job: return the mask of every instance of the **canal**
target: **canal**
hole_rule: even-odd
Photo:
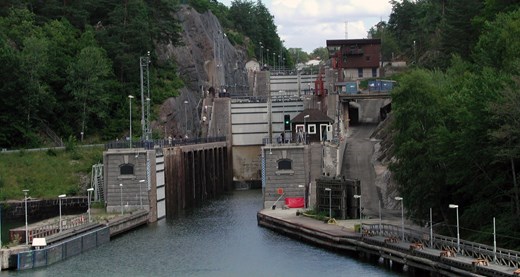
[[[406,276],[402,274],[391,271],[382,265],[366,263],[352,257],[325,250],[297,241],[256,225],[256,214],[262,205],[261,190],[245,190],[223,196],[177,219],[171,220],[162,220],[155,224],[140,228],[115,238],[109,243],[67,260],[41,269],[22,271],[0,271],[0,276],[178,276]]]

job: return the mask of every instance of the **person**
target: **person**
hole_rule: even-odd
[[[285,143],[285,134],[282,130],[281,137],[282,144]]]

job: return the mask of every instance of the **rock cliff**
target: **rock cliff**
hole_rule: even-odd
[[[190,137],[198,137],[200,132],[200,112],[202,108],[202,100],[208,92],[214,92],[218,96],[219,92],[227,92],[235,94],[246,94],[248,89],[245,65],[247,61],[246,49],[232,46],[217,18],[210,11],[200,14],[190,6],[182,5],[174,16],[182,26],[182,37],[183,45],[175,47],[170,44],[157,46],[158,59],[164,61],[172,58],[177,65],[181,77],[185,83],[185,87],[181,89],[179,97],[171,98],[164,102],[160,109],[159,119],[154,123],[154,128],[165,132],[165,136],[181,136],[186,134]]]

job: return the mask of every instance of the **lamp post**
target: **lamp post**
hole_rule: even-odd
[[[298,185],[299,188],[303,188],[304,194],[303,192],[304,198],[304,209],[306,209],[306,193],[305,186],[303,185]]]
[[[276,70],[276,56],[275,58],[276,54],[275,52],[272,53],[273,57],[273,69]]]
[[[87,189],[88,195],[88,222],[91,223],[91,194],[94,189],[93,188],[89,188]]]
[[[401,225],[402,241],[404,241],[404,215],[403,198],[401,197],[395,197],[395,200],[400,201],[401,201],[401,206],[402,220]]]
[[[187,139],[187,129],[188,131],[187,126],[187,106],[188,102],[186,99],[184,102],[185,106],[184,104],[185,114],[185,126],[186,132],[185,136]]]
[[[27,246],[28,242],[28,221],[27,204],[27,194],[29,190],[25,189],[24,191],[23,189],[24,194],[24,198],[25,212],[25,243]]]
[[[141,179],[143,180],[139,180],[139,194],[140,206],[141,210],[143,208],[142,199],[142,183],[143,183],[147,180]]]
[[[259,42],[260,46],[261,53],[260,51],[261,57],[261,65],[260,69],[262,69],[263,65],[263,47],[264,49],[262,42]]]
[[[266,48],[266,53],[267,51],[266,55],[267,53],[266,58],[267,62],[266,60],[267,65],[269,65],[269,50],[270,49]]]
[[[360,233],[362,233],[362,219],[361,210],[362,212],[361,205],[361,195],[354,195],[352,196],[356,199],[359,199],[359,211],[360,227]]]
[[[307,144],[307,132],[306,119],[310,117],[310,115],[305,115],[304,118],[304,143]]]
[[[129,136],[130,148],[132,148],[132,109],[131,107],[132,99],[135,97],[131,95],[128,95],[129,101]]]
[[[120,188],[120,201],[121,211],[121,215],[125,214],[124,213],[123,200],[123,184],[121,183],[119,184]]]
[[[61,209],[62,198],[66,197],[66,194],[62,194],[58,196],[59,200],[59,232],[63,231],[62,230],[62,207]]]
[[[460,241],[459,224],[459,220],[458,205],[453,204],[449,204],[449,208],[452,208],[456,209],[456,213],[457,231],[457,252],[460,252]]]
[[[332,219],[331,208],[331,188],[325,188],[324,190],[329,192],[329,220]]]

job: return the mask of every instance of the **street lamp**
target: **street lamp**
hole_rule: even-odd
[[[460,252],[460,241],[459,224],[459,220],[458,205],[453,204],[449,204],[449,208],[452,208],[456,209],[456,213],[457,231],[457,252]]]
[[[273,54],[273,70],[276,70],[276,57],[275,59],[276,53],[275,52],[271,53]]]
[[[27,194],[29,190],[25,189],[24,191],[23,189],[24,195],[25,213],[25,243],[27,246],[28,242],[28,221],[27,204]]]
[[[362,212],[361,205],[361,195],[354,195],[352,196],[356,199],[359,199],[359,211],[360,227],[360,233],[362,233],[362,219],[361,210]]]
[[[93,188],[89,188],[87,189],[88,195],[88,221],[90,224],[91,220],[91,194],[94,189]]]
[[[63,231],[62,230],[62,207],[61,209],[62,198],[66,197],[66,194],[62,194],[58,196],[59,200],[59,232]]]
[[[143,180],[139,180],[139,194],[140,206],[141,210],[143,208],[142,201],[142,183],[143,183],[147,180],[141,179]]]
[[[266,62],[268,66],[269,64],[269,50],[270,49],[266,48],[267,55],[266,58],[267,62]]]
[[[185,137],[187,138],[187,129],[188,131],[187,126],[187,106],[188,102],[186,99],[184,102],[185,106],[184,104],[185,114],[185,125],[186,133]]]
[[[402,231],[401,229],[402,235],[402,241],[404,241],[404,215],[403,198],[401,197],[395,197],[395,200],[400,201],[401,201],[401,205],[402,219],[401,226],[402,228],[401,227]]]
[[[303,185],[298,185],[299,188],[303,188],[304,192],[303,194],[304,196],[304,209],[306,209],[306,193],[305,186]]]
[[[304,143],[307,144],[307,132],[306,119],[310,117],[310,115],[305,115],[304,118]]]
[[[129,136],[130,148],[132,148],[132,109],[131,107],[132,99],[135,97],[131,95],[128,95],[129,101]]]
[[[331,188],[325,188],[324,190],[329,192],[329,220],[332,219],[331,206]]]
[[[120,201],[121,211],[121,215],[125,214],[124,213],[123,204],[123,184],[121,183],[119,184],[120,188]]]

